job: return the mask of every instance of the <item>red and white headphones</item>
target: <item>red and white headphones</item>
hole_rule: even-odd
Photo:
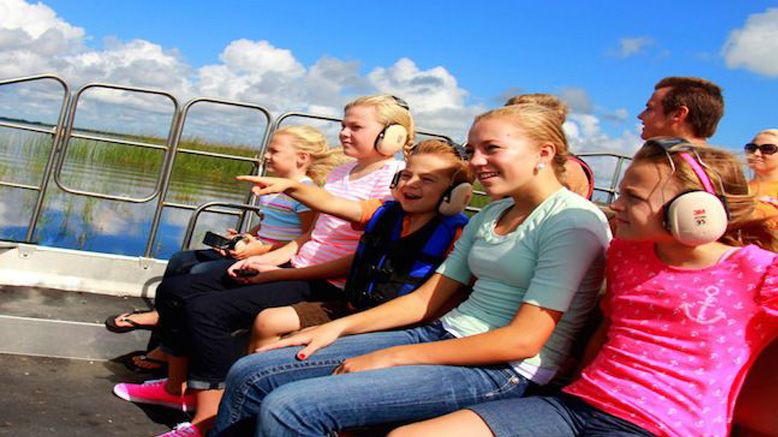
[[[676,153],[689,165],[705,190],[691,190],[680,193],[663,206],[664,226],[678,242],[688,246],[696,246],[716,241],[726,232],[730,216],[723,187],[721,186],[721,195],[717,194],[711,180],[703,169],[704,165],[696,151],[697,147],[682,138],[658,137],[647,140],[644,146],[654,145],[663,149],[667,155],[672,171],[676,170],[671,154]]]

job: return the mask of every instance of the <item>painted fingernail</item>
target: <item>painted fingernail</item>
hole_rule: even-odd
[[[299,354],[298,355],[298,359],[302,360],[306,358],[306,355],[301,353]]]

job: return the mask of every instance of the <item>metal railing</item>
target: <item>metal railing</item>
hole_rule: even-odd
[[[616,163],[607,186],[598,185],[596,182],[597,179],[595,174],[595,182],[594,191],[596,192],[605,193],[607,197],[604,203],[609,204],[613,202],[618,194],[618,187],[620,180],[620,178],[626,162],[627,166],[632,159],[632,158],[626,155],[609,152],[583,152],[576,155],[585,160],[588,157],[606,157],[616,159]]]
[[[54,180],[58,187],[66,193],[103,199],[134,203],[147,203],[158,196],[164,182],[163,177],[164,163],[157,177],[154,190],[149,196],[138,198],[126,196],[118,196],[96,192],[84,191],[68,187],[61,180],[62,169],[66,158],[70,140],[74,138],[129,146],[162,150],[166,152],[163,162],[171,159],[170,151],[175,142],[174,134],[176,122],[179,115],[179,105],[177,100],[172,94],[157,90],[108,84],[93,83],[85,85],[78,90],[71,99],[70,106],[63,131],[64,131],[58,153],[59,158],[54,171]],[[122,91],[128,93],[138,93],[161,96],[170,99],[173,104],[173,111],[168,135],[164,146],[148,143],[104,136],[74,132],[74,125],[79,101],[87,90],[103,88]]]
[[[203,97],[191,99],[182,108],[173,94],[161,90],[99,83],[85,84],[73,96],[66,82],[54,73],[0,81],[0,86],[48,80],[53,81],[63,88],[63,94],[56,125],[48,128],[0,120],[0,127],[30,131],[49,135],[52,139],[52,144],[40,182],[35,185],[0,181],[0,186],[37,191],[37,195],[25,235],[25,241],[32,242],[39,222],[46,193],[51,177],[62,191],[69,194],[130,203],[147,203],[156,199],[155,211],[147,238],[143,256],[151,257],[163,211],[167,208],[190,210],[192,214],[184,236],[182,247],[188,248],[197,220],[203,212],[238,216],[237,230],[244,231],[248,228],[246,218],[250,212],[259,210],[254,196],[248,191],[244,204],[216,201],[209,202],[199,206],[172,202],[167,200],[175,160],[179,153],[249,162],[253,164],[252,174],[263,174],[265,169],[261,158],[273,133],[285,121],[293,117],[340,123],[341,118],[300,112],[284,112],[275,121],[267,109],[260,105],[250,103]],[[164,156],[151,194],[144,197],[118,196],[112,194],[81,190],[67,186],[62,180],[62,171],[71,139],[82,139],[133,147],[148,148],[162,151]],[[163,145],[79,131],[74,126],[79,103],[84,93],[93,89],[108,89],[122,92],[163,97],[171,102],[173,109],[167,137]],[[179,146],[188,115],[193,106],[205,103],[241,108],[257,111],[265,121],[264,134],[256,154],[252,157],[181,148]],[[617,195],[618,177],[629,157],[613,153],[580,153],[581,157],[609,157],[618,160],[608,186],[595,185],[594,190],[606,194],[608,203]],[[451,142],[451,137],[419,129],[418,135],[441,138]],[[477,207],[467,207],[470,212],[479,211]],[[476,195],[484,196],[486,192],[476,191]]]
[[[25,236],[25,241],[29,242],[33,241],[33,235],[41,214],[45,196],[51,176],[51,171],[55,163],[58,149],[62,138],[62,130],[67,114],[68,103],[70,99],[70,89],[66,82],[58,76],[51,74],[43,74],[0,81],[0,86],[47,80],[52,80],[61,86],[64,91],[56,125],[52,128],[48,129],[0,121],[0,126],[15,129],[24,130],[47,134],[52,137],[52,146],[45,165],[40,183],[36,185],[29,185],[0,181],[0,185],[10,187],[36,191],[38,192]]]
[[[201,97],[192,99],[184,105],[174,136],[174,140],[166,166],[163,170],[165,182],[162,187],[161,195],[157,204],[152,222],[152,226],[145,251],[145,257],[150,255],[154,243],[164,207],[171,207],[196,211],[198,207],[194,207],[187,205],[175,204],[166,200],[174,163],[178,153],[250,162],[255,166],[252,174],[261,174],[265,171],[261,158],[274,128],[272,116],[266,108],[255,104],[212,98]],[[179,142],[183,132],[187,116],[193,106],[202,103],[214,103],[220,105],[251,109],[259,112],[265,118],[267,127],[259,149],[254,158],[189,149],[178,149]],[[245,214],[241,214],[237,227],[238,231],[245,231]],[[246,204],[253,205],[254,198],[250,191],[246,197]],[[191,240],[191,235],[184,239],[184,244],[187,249]],[[220,214],[236,214],[233,212],[222,212]],[[196,213],[195,222],[200,213]]]
[[[153,89],[96,83],[86,84],[72,95],[66,82],[57,75],[47,74],[0,81],[0,86],[43,80],[53,80],[60,84],[64,91],[57,124],[52,129],[0,120],[0,127],[43,133],[52,136],[52,145],[41,181],[38,185],[23,184],[0,180],[0,186],[37,191],[38,195],[25,235],[25,241],[32,242],[39,222],[45,195],[51,178],[62,191],[69,194],[129,203],[147,203],[157,199],[155,211],[147,238],[143,256],[150,258],[164,208],[174,208],[196,211],[198,206],[171,202],[166,199],[176,156],[180,153],[250,162],[254,168],[253,174],[259,174],[263,171],[261,158],[274,125],[270,112],[260,105],[203,97],[190,100],[181,108],[175,96],[167,92]],[[81,190],[66,185],[62,179],[62,172],[67,154],[70,139],[81,139],[121,145],[159,150],[165,153],[151,194],[144,197],[121,196],[112,194]],[[74,125],[79,103],[84,93],[92,89],[109,89],[131,94],[136,93],[161,96],[172,102],[173,108],[168,134],[164,145],[132,140],[93,133],[78,132]],[[259,148],[252,157],[178,148],[188,113],[193,105],[205,102],[234,107],[246,108],[258,111],[265,120],[264,134]],[[245,215],[228,210],[216,210],[211,212],[239,216],[238,228],[245,228]],[[253,197],[249,191],[246,197],[245,211],[252,209]]]
[[[198,219],[203,212],[231,215],[238,217],[237,229],[244,232],[247,227],[247,216],[250,212],[259,210],[254,196],[248,191],[244,204],[215,201],[198,206],[172,202],[167,199],[175,160],[179,153],[249,162],[253,164],[252,174],[263,174],[265,169],[261,158],[272,134],[286,120],[293,117],[340,123],[341,118],[300,112],[285,112],[275,120],[267,109],[257,104],[202,97],[190,100],[181,108],[176,97],[167,92],[153,89],[100,83],[85,84],[72,95],[66,81],[55,75],[49,74],[0,81],[0,86],[40,80],[54,80],[62,86],[64,91],[57,124],[50,129],[0,121],[0,126],[15,129],[21,129],[52,135],[52,145],[40,185],[33,185],[0,181],[0,186],[39,191],[35,207],[27,228],[25,240],[32,243],[38,225],[46,191],[51,177],[62,191],[68,194],[128,203],[147,203],[156,200],[155,210],[147,237],[143,257],[151,257],[163,212],[166,207],[193,211],[183,239],[182,247],[188,248]],[[77,139],[158,150],[164,153],[161,166],[156,178],[153,191],[146,196],[137,197],[83,190],[68,186],[63,180],[62,175],[71,139]],[[164,145],[104,135],[100,132],[87,132],[75,126],[79,103],[87,91],[108,89],[128,94],[138,93],[143,95],[160,96],[172,103],[171,121]],[[195,104],[210,103],[258,111],[265,120],[266,126],[260,146],[253,157],[210,152],[179,147],[187,116]],[[452,141],[449,137],[437,133],[421,130],[417,134]]]

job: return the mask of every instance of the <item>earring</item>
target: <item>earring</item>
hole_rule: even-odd
[[[536,165],[536,170],[543,170],[541,169],[545,168],[545,164],[541,162]]]

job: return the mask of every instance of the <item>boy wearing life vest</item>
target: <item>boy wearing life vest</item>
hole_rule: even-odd
[[[356,251],[348,260],[351,266],[342,298],[334,301],[320,302],[302,302],[294,305],[263,310],[255,320],[250,351],[275,341],[285,334],[324,323],[379,304],[412,291],[429,278],[446,256],[468,219],[462,212],[472,196],[472,173],[458,150],[450,144],[439,140],[427,140],[418,144],[408,155],[405,169],[397,173],[392,184],[393,201],[370,200],[354,201],[333,196],[321,188],[303,185],[288,179],[260,177],[240,177],[258,184],[254,189],[258,195],[283,192],[315,210],[353,222],[354,228],[362,228],[364,232]],[[295,269],[276,268],[269,266],[254,266],[262,273],[242,280],[250,283],[319,278],[325,278],[332,273],[334,267],[327,264]]]

